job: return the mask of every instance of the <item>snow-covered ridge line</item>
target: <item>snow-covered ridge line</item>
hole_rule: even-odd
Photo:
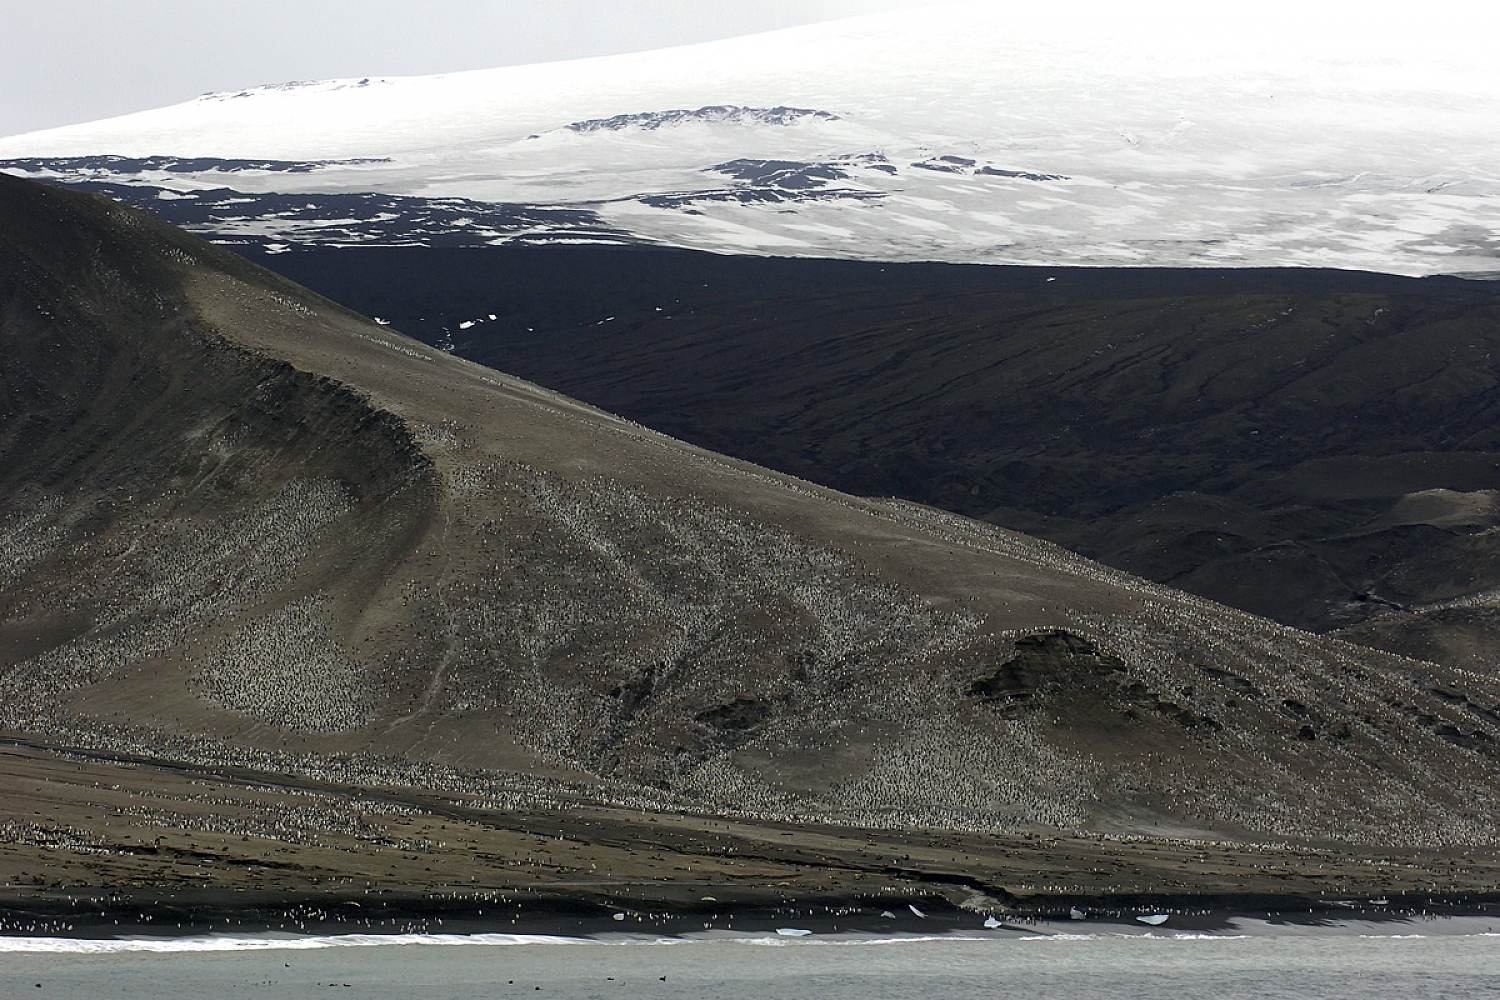
[[[364,195],[571,210],[596,214],[603,229],[648,242],[726,252],[1007,263],[1187,266],[1331,266],[1414,274],[1500,272],[1500,172],[1491,153],[1500,109],[1500,71],[1478,43],[1424,23],[1387,26],[1375,15],[1353,24],[1271,4],[1227,31],[1178,5],[1151,0],[1095,19],[972,1],[641,54],[426,77],[340,80],[257,88],[100,122],[0,139],[9,168],[65,182],[147,183],[182,194],[222,186],[227,171],[242,195]],[[81,175],[83,159],[108,158],[112,177]],[[281,232],[268,216],[266,232],[286,240],[317,239],[306,227]],[[373,232],[338,239],[386,239]]]
[[[722,124],[759,124],[786,126],[810,119],[821,121],[839,121],[839,116],[824,111],[780,106],[773,108],[757,108],[721,105],[704,107],[693,110],[679,109],[618,115],[608,118],[569,123],[565,128],[574,133],[588,133],[602,131],[618,131],[629,128],[653,131],[661,128],[691,123]]]
[[[394,80],[387,78],[371,78],[367,77],[355,80],[343,79],[311,81],[292,81],[275,84],[268,84],[236,91],[210,92],[199,96],[196,100],[200,102],[212,102],[251,98],[268,94],[307,90],[332,91],[367,87],[373,85],[390,85]]]
[[[597,212],[580,208],[479,202],[456,198],[426,199],[365,192],[304,194],[267,192],[248,193],[223,186],[190,189],[168,186],[159,179],[145,180],[91,172],[87,177],[41,170],[36,178],[105,195],[159,216],[220,243],[281,249],[293,245],[361,245],[470,247],[568,240],[576,242],[615,244],[644,242],[604,222]]]
[[[210,157],[182,157],[168,156],[128,157],[107,154],[94,156],[55,158],[19,158],[0,161],[0,170],[31,173],[47,172],[60,176],[72,174],[81,176],[92,172],[101,176],[116,175],[129,176],[157,171],[180,174],[265,172],[276,173],[307,173],[326,168],[390,162],[389,158],[360,158],[304,161],[286,160],[253,160]]]

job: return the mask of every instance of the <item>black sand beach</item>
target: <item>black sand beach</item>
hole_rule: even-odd
[[[971,934],[982,930],[1001,936],[1074,931],[1092,933],[1145,933],[1156,927],[1167,934],[1231,932],[1245,921],[1306,929],[1331,928],[1352,923],[1392,929],[1452,917],[1491,917],[1500,922],[1500,893],[1402,896],[1335,901],[1286,895],[1150,896],[1039,899],[1003,906],[990,913],[975,912],[934,896],[888,896],[770,900],[770,893],[737,889],[724,897],[674,901],[622,893],[615,900],[579,897],[565,892],[516,892],[496,890],[464,894],[411,894],[389,890],[359,896],[213,889],[154,890],[143,888],[110,892],[73,890],[7,891],[0,897],[0,936],[101,940],[143,938],[375,935],[520,935],[552,938],[675,937],[709,932],[859,934],[887,937]]]

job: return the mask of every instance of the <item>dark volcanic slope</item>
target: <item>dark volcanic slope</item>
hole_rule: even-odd
[[[997,268],[722,258],[630,248],[518,248],[503,252],[364,250],[287,254],[273,265],[466,357],[522,375],[686,439],[860,494],[901,496],[1042,535],[1127,570],[1298,626],[1327,630],[1374,618],[1348,635],[1407,653],[1488,669],[1500,651],[1493,591],[1499,586],[1500,490],[1500,292],[1489,284],[1326,271],[1183,271]]]
[[[912,505],[852,498],[719,457],[401,337],[161,223],[103,200],[0,178],[0,330],[5,356],[1,429],[0,722],[35,745],[87,747],[110,767],[206,767],[226,780],[314,781],[303,822],[358,833],[362,806],[323,814],[317,795],[402,783],[468,794],[468,811],[586,803],[879,826],[1316,838],[1391,845],[1490,844],[1500,835],[1500,689],[1494,681],[1317,638],[1117,573],[1025,536]],[[128,816],[224,833],[178,802],[135,799],[90,816]],[[27,820],[3,828],[20,844],[97,844],[98,828],[47,829]],[[278,836],[270,819],[244,835]]]

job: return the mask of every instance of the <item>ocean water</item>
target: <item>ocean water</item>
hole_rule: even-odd
[[[0,938],[0,997],[143,1000],[344,997],[437,1000],[531,996],[583,1000],[677,998],[700,1000],[868,1000],[920,998],[1200,1000],[1258,998],[1397,1000],[1469,1000],[1500,997],[1500,934],[1486,929],[1489,921],[1457,919],[1396,926],[1290,929],[1252,923],[1215,935],[1122,932],[1074,933],[1052,928],[1033,935],[916,937],[724,935],[669,939],[630,937],[588,940],[502,935],[353,936],[291,939],[271,937],[104,941]]]

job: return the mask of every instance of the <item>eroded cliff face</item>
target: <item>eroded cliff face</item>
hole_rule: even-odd
[[[0,722],[50,740],[223,765],[252,763],[367,782],[503,775],[564,785],[571,801],[652,804],[763,818],[986,830],[1180,831],[1228,837],[1301,837],[1411,845],[1493,842],[1500,693],[1489,679],[1323,640],[1127,576],[1026,536],[912,505],[856,499],[723,458],[405,339],[175,230],[103,201],[0,178],[0,330],[5,352],[0,515]]]

